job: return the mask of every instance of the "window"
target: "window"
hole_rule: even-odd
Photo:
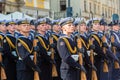
[[[86,0],[84,0],[84,11],[86,12],[87,11],[86,6]]]
[[[60,11],[65,11],[66,9],[66,0],[60,0]]]
[[[12,12],[6,12],[6,14],[10,14]]]

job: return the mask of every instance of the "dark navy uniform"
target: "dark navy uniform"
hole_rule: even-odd
[[[58,52],[57,47],[57,42],[59,38],[59,37],[61,34],[60,30],[59,33],[57,33],[53,31],[51,35],[52,39],[53,37],[53,42],[54,46],[53,47],[55,51],[54,55],[54,59],[56,63],[56,65],[58,76],[57,77],[53,77],[53,80],[61,80],[60,71],[61,59]],[[54,27],[54,25],[57,25],[58,28],[59,24],[59,21],[61,20],[53,20],[52,23],[52,27]]]
[[[90,75],[92,74],[90,72],[92,71],[90,70],[92,66],[91,62],[90,62],[89,55],[88,55],[87,50],[88,50],[88,38],[86,34],[86,32],[83,32],[83,33],[78,33],[81,32],[81,31],[78,30],[78,31],[74,32],[73,34],[75,35],[75,40],[77,44],[77,40],[79,38],[81,39],[81,42],[82,42],[82,47],[84,49],[84,52],[83,52],[83,64],[84,65],[87,72],[87,80],[90,80]],[[75,22],[74,23],[76,27],[79,27],[80,28],[81,26],[80,26],[81,24],[85,24],[86,25],[85,21],[82,19]],[[78,32],[78,31],[80,31]]]
[[[10,34],[6,34],[5,39],[4,37],[3,42],[4,56],[4,61],[5,69],[7,77],[7,80],[17,80],[16,73],[16,63],[17,59],[16,48],[15,43],[16,45],[16,38]]]
[[[60,71],[61,59],[57,49],[57,42],[59,38],[59,35],[55,34],[52,34],[54,45],[55,43],[54,50],[55,50],[54,59],[56,63],[57,72],[58,74],[58,78],[55,80],[61,80]]]
[[[102,64],[100,65],[100,80],[109,80],[109,78],[110,76],[109,76],[109,71],[108,72],[103,72],[103,69],[104,68],[103,65],[104,65],[104,60],[106,60],[106,59],[102,58],[100,63]],[[100,23],[100,27],[104,27],[104,29],[107,24],[104,19],[101,19],[99,23]],[[102,30],[99,30],[98,35],[102,39],[103,36],[104,36],[105,29],[104,32]],[[108,68],[110,66],[109,63],[107,62]],[[106,38],[106,44],[108,44],[108,42],[107,42],[107,38]],[[108,58],[107,53],[104,55],[107,56]],[[101,47],[109,48],[104,46]],[[109,61],[109,59],[107,59],[107,61]],[[105,44],[105,42],[104,43]],[[106,37],[106,36],[105,36]]]
[[[43,36],[39,34],[37,35],[38,41],[37,47],[38,45],[39,47],[40,51],[39,49],[37,60],[38,59],[37,61],[39,62],[37,63],[39,67],[41,70],[41,75],[40,76],[41,80],[52,80],[52,62],[53,62],[51,58],[49,53],[51,52],[48,52],[50,47],[49,42],[47,39],[47,36],[46,38]]]
[[[34,71],[38,71],[39,73],[39,68],[34,64],[33,59],[33,53],[32,55],[33,47],[33,43],[32,38],[28,36],[28,37],[25,36],[21,34],[19,34],[19,37],[17,39],[16,44],[17,42],[16,46],[16,50],[19,57],[17,63],[16,67],[17,69],[17,80],[33,80],[34,76]],[[21,20],[17,23],[20,24],[28,24],[30,23],[26,20]]]
[[[83,63],[87,72],[87,80],[90,80],[91,71],[92,65],[90,61],[89,56],[90,56],[87,51],[88,49],[88,44],[87,46],[88,42],[88,38],[84,35],[86,34],[80,34],[80,36],[79,34],[77,35],[76,35],[78,39],[78,36],[82,39],[82,47],[84,48],[83,59],[84,62]],[[77,41],[77,40],[76,39],[76,41]]]
[[[71,35],[69,38],[67,34],[63,34],[65,33],[63,32],[63,33],[59,39],[58,38],[57,47],[58,51],[60,56],[62,60],[60,70],[61,74],[61,78],[64,80],[80,80],[80,71],[82,70],[85,71],[85,69],[83,70],[83,66],[82,68],[78,62],[78,56],[76,44],[73,38],[71,38]],[[64,18],[64,19],[60,21],[60,26],[65,27],[64,25],[69,24],[72,26],[67,26],[73,28],[74,26],[72,25],[74,20],[73,18],[69,17],[68,18]],[[64,29],[63,29],[63,31],[66,31]]]
[[[102,42],[101,44],[102,41],[98,34],[98,32],[92,31],[90,31],[89,36],[90,39],[91,37],[94,38],[93,45],[95,45],[94,53],[95,51],[94,60],[94,64],[97,69],[97,74],[98,80],[100,80],[100,74],[101,66],[100,68],[102,59],[107,58],[104,54],[102,48]],[[99,25],[99,21],[100,20],[96,19],[92,21],[94,22],[92,23],[98,23]]]
[[[116,51],[116,55],[115,55],[120,61],[119,57],[120,59],[120,50],[119,52],[120,46],[118,45],[120,45],[118,32],[112,31],[111,32],[111,36],[114,36],[115,42],[114,42],[116,49],[117,47]],[[116,80],[120,79],[120,73],[119,75],[120,69],[115,69],[114,66],[114,62],[113,64],[113,70],[112,75],[112,79]],[[120,63],[119,62],[119,64],[120,64]]]
[[[41,72],[40,76],[41,80],[52,80],[52,63],[54,62],[51,58],[51,56],[50,58],[51,52],[49,50],[50,48],[49,37],[45,35],[43,35],[39,33],[38,33],[36,37],[38,40],[37,46],[38,46],[40,50],[39,49],[38,53],[37,62],[38,60],[37,64],[41,70]],[[36,25],[46,24],[47,20],[46,22],[46,18],[43,18],[39,19],[36,23]]]

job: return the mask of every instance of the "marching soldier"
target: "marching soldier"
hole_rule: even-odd
[[[85,67],[80,66],[79,62],[78,64],[78,59],[77,48],[75,42],[70,36],[73,32],[75,28],[74,27],[73,23],[74,19],[70,17],[66,18],[64,18],[64,19],[60,21],[60,24],[62,28],[63,33],[59,39],[57,43],[57,46],[59,54],[62,60],[61,65],[60,72],[61,70],[61,78],[64,80],[79,80],[80,78],[80,72],[81,70],[86,72],[87,71],[83,68]]]
[[[100,72],[101,68],[100,65],[101,67],[101,62],[102,58],[108,58],[103,54],[102,47],[102,43],[101,45],[102,40],[100,38],[98,34],[99,28],[100,27],[99,20],[96,18],[95,18],[91,21],[92,27],[92,28],[89,34],[89,39],[93,38],[94,39],[93,43],[94,47],[93,46],[89,48],[92,48],[94,51],[95,52],[94,57],[94,62],[95,66],[97,69],[97,74],[98,80],[100,80]]]
[[[53,80],[61,80],[60,71],[61,59],[58,52],[57,47],[57,43],[58,39],[61,34],[61,28],[59,24],[59,21],[61,20],[54,20],[52,21],[52,25],[53,33],[52,31],[53,43],[55,44],[54,47],[55,52],[54,55],[54,59],[56,63],[57,73],[58,73],[58,77],[54,77]]]
[[[92,66],[92,65],[89,58],[90,55],[87,53],[88,47],[87,43],[88,45],[88,38],[86,32],[87,34],[87,28],[86,23],[84,19],[81,19],[81,20],[75,23],[78,31],[77,33],[79,33],[75,35],[75,40],[77,43],[77,38],[79,38],[79,36],[82,40],[82,46],[84,50],[83,54],[83,58],[84,62],[83,63],[86,69],[87,73],[87,80],[90,80],[90,74],[91,76],[90,69],[92,68],[96,70],[95,66]]]
[[[112,26],[111,37],[112,35],[115,41],[113,43],[112,41],[112,46],[116,47],[116,52],[115,57],[116,55],[119,60],[120,60],[120,56],[119,52],[120,54],[119,48],[120,50],[120,44],[119,40],[120,42],[119,33],[119,28],[120,30],[119,25],[119,21],[117,20],[113,20],[112,22]],[[113,63],[113,70],[112,74],[113,72],[112,76],[112,80],[119,80],[120,78],[120,74],[119,73],[120,69],[118,67],[116,70]],[[114,52],[113,53],[114,55]],[[114,62],[115,62],[115,61],[114,60]],[[120,63],[119,62],[119,64],[120,64]]]
[[[34,64],[33,59],[33,53],[32,55],[33,47],[33,43],[31,37],[29,37],[30,25],[30,24],[29,20],[25,19],[21,20],[19,20],[18,23],[17,23],[20,28],[20,33],[18,38],[17,39],[16,44],[17,42],[16,47],[17,53],[19,57],[18,61],[17,62],[16,69],[17,67],[17,80],[33,80],[34,74],[33,76],[33,71],[37,71],[40,72],[40,69]]]
[[[6,21],[2,20],[0,22],[0,79],[7,79],[4,65],[5,65],[4,58],[5,57],[4,52],[5,50],[3,48],[3,40],[7,31],[6,27],[5,22]],[[4,74],[4,76],[1,75]],[[4,73],[3,71],[4,69]]]
[[[55,63],[51,58],[50,56],[51,54],[50,50],[49,52],[50,46],[49,41],[47,36],[45,35],[46,33],[47,22],[45,18],[43,18],[39,19],[36,23],[37,27],[37,31],[38,33],[36,37],[37,37],[38,41],[37,45],[39,48],[37,60],[38,59],[37,61],[39,62],[37,64],[41,70],[41,72],[40,76],[41,80],[52,80],[52,64]]]
[[[15,25],[16,23],[12,20],[8,21],[7,21],[5,25],[6,25],[7,31],[6,35],[3,40],[3,48],[4,52],[3,50],[4,54],[4,61],[5,69],[7,77],[7,80],[17,80],[16,71],[16,65],[17,57],[15,43],[16,45],[16,38],[14,37]],[[11,73],[12,71],[12,75]]]
[[[100,21],[100,25],[98,34],[101,39],[102,39],[102,47],[105,48],[106,48],[107,52],[106,50],[106,54],[104,51],[106,58],[107,56],[107,62],[106,59],[102,59],[101,62],[101,67],[100,76],[100,80],[110,80],[112,77],[112,64],[113,60],[117,60],[118,62],[118,60],[115,55],[114,56],[111,50],[110,43],[110,37],[109,37],[107,32],[106,34],[107,28],[107,24],[104,19],[101,19]],[[104,71],[105,65],[105,61],[107,65],[106,65],[108,69],[108,71]],[[103,38],[104,36],[105,40],[103,42]]]

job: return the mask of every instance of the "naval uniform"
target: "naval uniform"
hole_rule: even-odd
[[[78,60],[76,60],[71,56],[73,55],[77,55],[76,46],[75,42],[74,41],[74,40],[67,36],[63,34],[64,35],[60,37],[57,43],[57,46],[59,54],[62,60],[60,70],[61,74],[61,78],[64,80],[79,80],[80,74],[80,63],[79,65]],[[71,51],[68,47],[68,45],[70,46],[72,50]],[[65,41],[66,41],[70,44],[67,44]]]

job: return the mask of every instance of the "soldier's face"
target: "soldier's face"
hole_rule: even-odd
[[[9,31],[10,31],[14,32],[15,30],[15,26],[16,25],[12,24],[8,26],[7,29]]]
[[[75,29],[73,24],[72,23],[68,23],[70,24],[67,24],[62,27],[64,31],[68,32],[66,33],[70,33],[74,32]]]
[[[60,31],[61,31],[61,27],[58,25],[54,25],[53,28],[53,30],[57,32]]]
[[[3,24],[0,25],[0,30],[4,32],[7,31],[6,26]]]
[[[37,30],[39,31],[46,32],[46,26],[47,28],[46,22],[45,24],[41,24],[37,26]]]
[[[20,31],[27,33],[30,31],[30,25],[28,24],[22,24],[21,23],[20,28],[21,26]]]
[[[51,29],[51,25],[47,24],[46,25],[46,31]]]
[[[99,29],[100,31],[104,31],[105,30],[105,26],[104,25],[100,25]]]
[[[30,25],[30,29],[33,30],[35,30],[35,26],[34,25]]]
[[[87,29],[85,28],[87,28],[86,25],[87,24],[79,24],[81,25],[77,25],[79,26],[77,27],[79,31],[84,32],[86,32]]]
[[[119,25],[115,25],[112,27],[114,31],[118,31],[120,29]]]
[[[20,29],[18,25],[15,25],[15,30],[19,31]]]
[[[109,26],[105,26],[105,31],[109,31],[111,28]]]
[[[94,23],[93,26],[93,30],[98,31],[100,26],[99,23]]]

